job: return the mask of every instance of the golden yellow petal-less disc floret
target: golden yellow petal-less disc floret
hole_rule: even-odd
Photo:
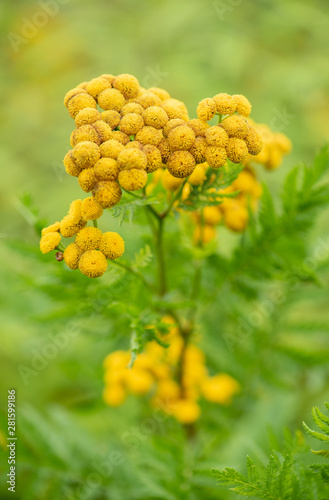
[[[81,255],[79,262],[79,269],[81,273],[91,278],[96,278],[102,276],[106,271],[108,263],[104,255],[100,251],[96,250],[87,250]]]
[[[114,110],[119,112],[125,103],[125,98],[122,93],[118,90],[113,88],[107,88],[101,92],[98,96],[98,103],[100,107],[104,110]]]
[[[206,149],[205,157],[207,162],[211,167],[216,169],[221,167],[224,166],[227,160],[227,153],[226,149],[222,147],[212,146],[208,146]]]
[[[114,110],[106,110],[101,113],[101,119],[110,126],[113,131],[119,125],[121,120],[121,116],[119,112]]]
[[[99,247],[100,251],[105,255],[105,257],[111,260],[117,259],[123,255],[125,248],[124,241],[118,233],[114,232],[105,232],[102,236]]]
[[[86,227],[80,230],[76,236],[75,241],[78,246],[84,251],[89,250],[98,250],[102,236],[101,230],[95,227]]]
[[[104,208],[111,208],[119,203],[120,199],[121,199],[122,193],[121,189],[119,185],[116,181],[99,181],[94,188],[92,193],[95,200]]]
[[[146,125],[151,126],[157,129],[161,129],[165,126],[169,119],[167,114],[161,107],[157,106],[151,106],[146,109],[143,112],[142,116]]]
[[[122,95],[127,99],[134,98],[138,96],[140,87],[137,78],[132,75],[128,74],[119,74],[114,80],[112,85],[116,89],[121,92]]]
[[[204,98],[198,105],[197,110],[197,114],[199,119],[206,122],[212,119],[214,116],[217,110],[215,101],[211,98]]]
[[[97,180],[113,181],[117,180],[119,172],[119,166],[117,161],[111,158],[100,158],[94,166],[94,173]]]
[[[59,244],[61,240],[61,236],[59,232],[55,231],[53,232],[48,232],[41,237],[40,244],[40,249],[43,254],[48,253],[56,248],[58,244]]]
[[[95,220],[101,217],[103,213],[103,209],[100,204],[96,202],[96,200],[92,197],[88,197],[83,200],[81,206],[81,213],[82,217],[86,220]]]
[[[236,112],[236,103],[234,99],[233,99],[231,95],[225,93],[221,93],[214,96],[213,99],[215,103],[217,112],[220,115],[230,115]]]
[[[187,177],[192,174],[195,167],[195,161],[192,155],[187,151],[174,151],[170,156],[168,160],[167,165],[168,170],[174,177],[183,178]]]
[[[116,160],[120,152],[124,149],[124,145],[117,141],[118,140],[111,139],[101,144],[99,149],[102,157],[115,159]]]
[[[76,145],[72,151],[72,158],[79,168],[87,168],[93,166],[97,162],[101,155],[100,150],[98,145],[92,142],[88,141],[84,141]]]
[[[226,147],[227,155],[230,161],[234,163],[241,163],[247,158],[248,154],[248,149],[246,144],[244,140],[243,140],[239,138],[233,137],[231,138],[230,138],[227,146]]]
[[[227,133],[229,137],[235,137],[240,139],[244,139],[248,133],[249,129],[249,126],[245,118],[237,114],[226,117],[219,126],[224,129]]]
[[[74,270],[78,269],[79,265],[79,261],[81,256],[83,252],[83,251],[75,242],[70,244],[69,244],[66,248],[64,252],[64,260],[66,264],[70,269]]]
[[[140,114],[136,113],[126,113],[122,118],[120,122],[120,131],[128,135],[135,135],[142,129],[144,125],[144,121],[142,116]]]
[[[147,181],[147,174],[145,170],[133,168],[132,169],[120,171],[118,179],[120,186],[127,191],[134,191],[138,190],[142,188],[146,185]]]
[[[169,145],[172,151],[185,150],[189,150],[192,146],[195,140],[195,133],[191,128],[186,125],[179,125],[171,130],[168,135],[168,139]]]

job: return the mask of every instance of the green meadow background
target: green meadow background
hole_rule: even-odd
[[[210,303],[203,317],[203,345],[213,370],[227,371],[242,381],[242,394],[232,408],[205,408],[199,439],[192,449],[186,447],[179,425],[168,419],[156,434],[142,440],[137,451],[127,450],[119,437],[147,417],[147,407],[132,398],[120,409],[108,409],[102,402],[102,359],[114,348],[129,349],[129,333],[123,320],[117,320],[114,328],[106,311],[107,300],[116,300],[108,277],[97,283],[63,270],[51,257],[39,255],[38,237],[33,227],[34,218],[20,200],[23,195],[47,222],[58,220],[65,215],[70,201],[82,196],[76,180],[64,174],[62,160],[69,147],[69,136],[75,125],[63,104],[64,93],[79,83],[105,73],[133,73],[144,87],[158,86],[166,88],[172,96],[185,101],[191,117],[195,117],[198,101],[220,92],[244,94],[253,103],[252,116],[257,122],[266,123],[291,138],[294,149],[277,172],[267,174],[258,168],[260,176],[275,194],[280,191],[283,177],[296,164],[309,163],[329,136],[329,8],[326,0],[220,0],[216,1],[176,0],[70,0],[37,2],[33,0],[1,0],[0,154],[1,170],[0,195],[0,327],[1,447],[5,459],[6,431],[6,390],[13,387],[17,390],[20,461],[18,479],[20,489],[16,499],[62,499],[61,485],[76,485],[93,470],[90,463],[107,453],[108,449],[122,451],[125,464],[116,467],[101,486],[78,498],[103,499],[128,499],[234,498],[218,488],[210,474],[211,468],[232,465],[242,469],[247,452],[262,462],[270,448],[268,426],[280,441],[283,426],[294,428],[309,417],[311,407],[329,397],[327,355],[329,351],[327,326],[296,340],[296,347],[318,348],[322,353],[309,360],[305,354],[296,361],[284,356],[276,366],[285,381],[268,382],[262,371],[272,352],[258,350],[257,343],[249,349],[246,362],[242,352],[230,352],[214,333],[217,323],[217,309]],[[293,302],[287,314],[294,320],[303,312],[310,324],[315,321],[328,325],[328,266],[323,267],[323,289],[305,288],[296,307]],[[125,224],[119,229],[127,243],[127,261],[144,245],[142,227]],[[45,363],[37,355],[65,329],[71,320],[74,333],[69,342]],[[328,212],[319,216],[310,238],[310,248],[318,238],[328,235]],[[39,369],[24,382],[17,367],[31,367],[32,360]],[[223,229],[219,244],[224,253],[231,249],[232,237]],[[196,459],[195,480],[189,476],[187,463]],[[118,222],[106,214],[105,220],[115,230]],[[1,483],[8,470],[4,460]],[[0,498],[12,498],[5,488]]]

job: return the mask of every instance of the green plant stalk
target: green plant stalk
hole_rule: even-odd
[[[154,293],[154,288],[144,277],[144,276],[137,271],[135,270],[131,267],[116,260],[113,260],[112,263],[120,267],[133,274],[141,280],[148,289]]]

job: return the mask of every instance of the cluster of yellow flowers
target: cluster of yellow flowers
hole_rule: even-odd
[[[46,253],[59,248],[61,237],[69,238],[78,234],[91,220],[96,221],[103,213],[103,209],[111,208],[120,202],[122,190],[133,191],[145,188],[150,173],[152,178],[146,189],[147,194],[160,182],[166,190],[173,192],[177,190],[187,178],[182,191],[182,200],[187,199],[193,187],[204,183],[210,168],[218,169],[227,165],[227,160],[248,166],[233,185],[227,189],[228,194],[238,189],[240,193],[235,199],[227,198],[219,207],[205,207],[202,217],[197,213],[193,215],[196,225],[195,240],[206,242],[215,237],[215,226],[222,220],[232,231],[243,231],[248,221],[248,204],[255,206],[261,192],[259,184],[251,165],[253,161],[271,169],[279,165],[283,154],[287,153],[291,147],[290,142],[283,134],[274,133],[264,125],[257,125],[249,117],[252,104],[242,95],[231,95],[223,93],[202,100],[197,107],[197,118],[190,119],[183,101],[172,98],[166,90],[155,87],[144,89],[133,75],[121,74],[117,76],[104,74],[96,78],[78,85],[65,95],[64,103],[76,126],[70,137],[71,150],[65,155],[64,164],[67,173],[77,178],[82,191],[91,194],[87,199],[72,202],[68,215],[60,222],[43,229],[40,244],[41,252]],[[96,248],[86,250],[98,253],[98,272],[83,271],[86,257],[81,254],[75,265],[69,256],[74,250],[70,245],[62,257],[69,267],[77,265],[83,273],[93,277],[101,275],[106,264],[100,262],[101,250]],[[211,126],[208,122],[217,114],[219,123]]]
[[[140,86],[138,80],[133,75],[121,74],[116,77],[107,74],[81,84],[67,93],[64,102],[71,116],[75,119],[76,127],[71,136],[71,145],[73,149],[65,155],[64,164],[67,172],[71,175],[76,176],[82,189],[86,192],[92,191],[92,196],[104,208],[110,208],[120,202],[122,190],[133,191],[143,188],[147,182],[147,174],[165,166],[173,177],[180,179],[185,178],[192,174],[196,165],[207,161],[212,168],[222,167],[228,159],[236,163],[244,161],[249,154],[256,155],[262,150],[262,135],[244,118],[250,115],[251,106],[248,100],[242,95],[219,94],[201,101],[197,109],[198,119],[189,119],[187,110],[183,102],[173,98],[163,89],[155,88],[145,89]],[[219,125],[211,126],[207,123],[215,114],[226,117]],[[98,111],[97,105],[105,111]]]
[[[94,218],[94,212],[99,208],[94,206],[94,199],[88,198],[83,201],[79,199],[72,202],[67,216],[64,217],[61,222],[57,222],[43,229],[40,244],[40,248],[43,253],[47,253],[57,248],[61,241],[61,235],[67,238],[75,236],[75,241],[66,247],[63,254],[63,258],[68,267],[73,270],[79,269],[85,275],[92,278],[100,277],[104,274],[107,268],[107,259],[112,260],[116,259],[123,255],[124,251],[124,242],[121,236],[115,232],[103,232],[99,229],[95,227],[85,227],[89,218]]]
[[[131,369],[127,368],[130,357],[130,351],[116,351],[108,355],[104,361],[105,377],[104,401],[111,406],[118,406],[122,404],[129,393],[135,395],[148,395],[153,406],[158,407],[171,414],[180,422],[186,424],[192,423],[198,419],[201,413],[199,401],[202,397],[210,402],[225,405],[230,404],[234,395],[238,393],[240,389],[238,382],[225,372],[210,377],[205,364],[205,355],[194,343],[185,344],[172,317],[166,316],[162,321],[168,324],[169,332],[164,339],[170,344],[168,348],[161,347],[156,341],[150,342],[143,353],[138,356]]]

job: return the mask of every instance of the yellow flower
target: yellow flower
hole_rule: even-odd
[[[233,99],[236,105],[236,112],[245,117],[247,117],[250,115],[252,106],[251,105],[249,101],[245,96],[241,95],[232,95],[232,99]]]
[[[79,186],[80,186],[83,191],[88,193],[88,192],[92,191],[98,180],[95,174],[95,171],[93,167],[89,168],[87,168],[81,171],[78,177]]]
[[[101,144],[99,149],[102,156],[102,157],[115,159],[116,160],[120,152],[124,149],[124,145],[119,142],[116,140],[111,139]]]
[[[78,269],[79,265],[79,260],[83,252],[83,250],[75,243],[70,243],[66,248],[64,252],[64,260],[66,264],[70,269],[74,270]]]
[[[124,401],[126,397],[126,394],[124,388],[119,384],[114,384],[116,385],[111,385],[106,387],[103,393],[103,396],[104,402],[110,406],[116,407],[121,405]]]
[[[197,114],[199,119],[206,122],[212,119],[214,116],[217,110],[215,101],[211,98],[206,98],[199,102],[197,109]]]
[[[59,243],[60,243],[61,239],[61,235],[56,231],[52,232],[48,232],[41,237],[40,244],[40,249],[43,254],[48,253],[56,248]]]
[[[111,158],[101,158],[94,166],[94,171],[95,177],[99,180],[110,181],[114,181],[118,179],[119,170],[119,166],[117,161]]]
[[[225,202],[225,213],[224,220],[227,227],[233,231],[238,232],[244,231],[247,225],[249,217],[247,208],[238,200],[228,199]]]
[[[229,115],[233,114],[236,110],[236,103],[234,99],[233,99],[231,95],[225,93],[221,93],[214,96],[213,99],[215,103],[216,107],[217,113],[221,115]]]
[[[169,172],[175,177],[179,178],[183,178],[187,177],[192,174],[195,167],[195,161],[192,155],[187,151],[174,151],[170,156],[167,163],[167,167]]]
[[[118,178],[119,183],[121,187],[127,191],[134,191],[138,190],[142,188],[146,185],[147,181],[147,174],[145,170],[138,169],[133,167],[132,169],[120,171]],[[138,151],[137,149],[133,151]]]
[[[248,149],[246,144],[244,140],[238,138],[232,137],[231,139],[230,137],[228,144],[226,148],[227,156],[229,160],[236,164],[241,163],[247,158],[248,154]]]
[[[206,179],[206,174],[205,170],[201,164],[200,164],[196,166],[192,174],[190,175],[188,179],[189,183],[193,186],[198,186],[203,184]]]
[[[139,395],[145,394],[149,392],[153,384],[154,380],[152,376],[148,371],[134,368],[127,370],[126,377],[126,381],[127,387],[130,391],[130,392],[134,394]]]
[[[144,109],[140,104],[133,102],[131,102],[124,105],[120,112],[122,116],[125,116],[126,114],[135,113],[141,115],[143,114]]]
[[[195,136],[194,132],[191,128],[186,125],[179,125],[171,130],[168,135],[168,140],[171,150],[175,151],[182,150],[189,150],[192,146],[195,140]]]
[[[208,206],[210,207],[205,207],[203,210],[203,218],[205,223],[211,225],[218,225],[222,218],[220,210],[215,206]]]
[[[200,417],[201,411],[199,405],[195,401],[188,399],[182,399],[175,402],[172,406],[172,411],[175,418],[180,422],[184,424],[190,424],[196,421]]]
[[[216,169],[221,167],[224,166],[227,160],[227,152],[225,148],[213,146],[208,146],[206,149],[205,155],[207,163],[211,166],[211,167]]]
[[[105,232],[102,236],[100,242],[99,248],[101,251],[108,259],[113,260],[118,258],[122,256],[124,252],[125,248],[124,241],[118,233],[114,232]]]
[[[96,109],[97,105],[95,100],[92,96],[87,93],[82,89],[80,89],[81,91],[73,96],[67,100],[66,106],[68,110],[71,117],[75,118],[80,111],[86,108],[92,108]]]
[[[232,397],[240,391],[240,386],[237,381],[227,374],[222,373],[212,377],[205,380],[202,385],[202,391],[204,396],[208,401],[225,405],[231,403]]]
[[[127,99],[134,98],[138,96],[140,88],[137,78],[132,75],[128,74],[119,74],[114,80],[112,84],[114,88],[121,92],[122,95]]]
[[[77,144],[72,151],[72,158],[79,168],[88,168],[93,166],[97,162],[101,155],[100,153],[100,149],[98,145],[90,141],[84,141]]]
[[[60,223],[60,231],[62,235],[67,238],[74,236],[76,233],[86,225],[87,221],[82,218],[81,211],[81,207],[82,203],[81,198],[72,202],[69,209],[68,215],[64,217]]]
[[[79,94],[84,94],[86,93],[84,89],[79,87],[75,87],[66,93],[64,97],[64,103],[65,107],[67,107],[69,100],[73,98],[75,96]]]
[[[111,353],[105,358],[103,365],[106,370],[121,370],[126,369],[130,359],[130,353],[127,351],[118,350]]]
[[[53,232],[59,232],[60,230],[60,222],[56,222],[42,229],[41,235],[43,236],[48,233]]]
[[[144,122],[143,118],[140,114],[136,113],[128,113],[123,116],[120,122],[120,131],[128,135],[134,135],[138,133],[143,127],[144,126]]]
[[[97,109],[93,108],[84,108],[83,110],[79,111],[75,118],[75,123],[77,128],[82,126],[85,125],[91,124],[101,119],[101,114]]]
[[[75,241],[78,246],[84,251],[89,250],[96,250],[99,248],[102,236],[101,230],[95,227],[84,227],[76,236]]]
[[[145,170],[147,166],[147,158],[144,152],[138,149],[134,148],[127,148],[119,153],[118,158],[118,166],[120,170],[124,170],[137,169]]]
[[[247,146],[249,154],[254,155],[258,155],[262,150],[264,145],[262,135],[260,131],[255,128],[250,128],[250,129],[244,140]]]
[[[107,261],[104,255],[100,251],[96,250],[86,250],[82,255],[79,261],[79,268],[81,273],[91,278],[96,278],[102,276],[105,272],[107,268]]]
[[[150,144],[156,146],[159,144],[163,137],[162,131],[150,126],[145,126],[136,134],[135,139],[143,144]]]
[[[81,173],[82,168],[78,166],[72,157],[72,150],[65,155],[63,162],[66,172],[70,175],[76,177]]]
[[[108,88],[99,93],[97,101],[100,107],[104,110],[114,110],[119,112],[125,103],[125,98],[120,91],[114,88]]]
[[[179,386],[174,380],[170,379],[164,379],[159,381],[157,386],[156,397],[165,402],[169,402],[173,400],[177,400],[178,399],[180,394],[180,390]]]
[[[145,109],[152,106],[157,106],[161,105],[162,102],[160,98],[153,93],[152,92],[148,92],[146,91],[136,98],[136,102],[142,106]]]
[[[216,238],[216,231],[213,225],[209,225],[207,224],[202,227],[199,225],[196,226],[194,233],[194,242],[197,244],[202,243],[206,244],[212,241]]]
[[[169,119],[167,114],[161,107],[157,106],[151,106],[149,107],[143,111],[142,116],[144,120],[145,124],[145,125],[155,127],[153,128],[159,129],[163,128],[165,126]]]
[[[111,87],[111,85],[108,80],[102,77],[98,77],[93,79],[87,83],[86,87],[86,91],[96,99],[102,91],[106,89]]]
[[[214,146],[224,148],[227,146],[229,137],[228,136],[227,132],[221,127],[217,125],[210,127],[205,131],[205,135],[207,143],[210,146]]]
[[[147,162],[146,171],[147,173],[151,173],[162,167],[162,159],[161,154],[158,148],[154,146],[150,145],[146,145],[143,147],[143,151],[147,158]]]
[[[223,128],[227,133],[229,137],[235,137],[241,139],[245,138],[249,131],[249,127],[247,122],[244,118],[239,115],[234,114],[226,118],[220,123],[219,127]]]
[[[188,121],[188,118],[189,119],[187,110],[184,104],[180,101],[179,100],[170,98],[164,101],[160,102],[160,104],[162,108],[167,114],[169,119],[179,118],[185,120],[183,121]]]
[[[110,208],[114,206],[119,203],[120,199],[121,199],[122,193],[121,189],[119,185],[116,181],[99,181],[95,186],[92,193],[95,200],[97,202],[104,208]]]
[[[175,177],[167,170],[165,170],[162,175],[161,180],[162,184],[164,188],[170,191],[174,191],[178,189],[181,185],[183,181],[183,179]]]

